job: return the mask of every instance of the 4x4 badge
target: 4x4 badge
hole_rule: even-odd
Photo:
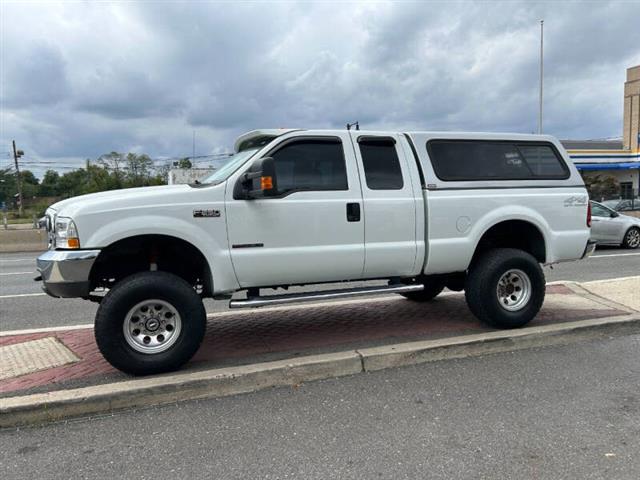
[[[219,210],[209,209],[196,209],[198,210],[193,210],[193,216],[194,218],[215,217],[220,217],[221,215],[220,211]]]
[[[588,197],[586,196],[571,196],[564,200],[564,207],[573,207],[584,206],[586,205],[588,201]]]

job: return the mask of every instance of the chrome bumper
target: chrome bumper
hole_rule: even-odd
[[[595,250],[596,246],[596,241],[594,240],[588,240],[586,247],[581,258],[582,259],[586,258],[592,255]]]
[[[94,263],[101,250],[51,250],[44,253],[37,258],[37,269],[40,274],[40,278],[43,283],[43,290],[48,294],[54,297],[88,297],[90,290],[89,274]]]

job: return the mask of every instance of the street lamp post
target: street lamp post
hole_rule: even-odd
[[[538,124],[538,134],[542,134],[543,110],[543,35],[544,31],[543,27],[544,23],[544,20],[540,20],[540,55],[539,59],[540,63],[539,68],[539,101]]]

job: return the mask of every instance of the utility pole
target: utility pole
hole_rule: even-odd
[[[192,152],[192,157],[194,160],[195,162],[195,135],[196,137],[195,128],[193,131],[193,135]]]
[[[542,134],[543,110],[543,36],[544,32],[543,28],[544,20],[540,20],[540,61],[539,72],[540,76],[539,81],[539,102],[538,125],[538,134]]]
[[[23,202],[22,185],[20,172],[19,167],[18,158],[22,157],[25,153],[21,150],[17,150],[16,147],[15,140],[12,141],[13,149],[13,153],[16,171],[17,184],[18,190],[19,212],[19,216],[21,217],[23,213]]]

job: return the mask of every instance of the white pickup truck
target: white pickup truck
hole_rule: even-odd
[[[297,130],[254,130],[238,138],[232,160],[200,183],[113,191],[72,198],[52,205],[46,215],[51,247],[36,260],[45,291],[54,297],[79,297],[100,302],[95,322],[96,341],[103,355],[116,368],[136,375],[176,370],[196,353],[205,332],[206,318],[202,298],[229,299],[232,309],[368,294],[398,293],[413,301],[429,301],[446,288],[464,292],[474,316],[496,328],[522,327],[538,313],[545,295],[545,280],[541,265],[580,259],[591,253],[589,200],[584,183],[559,142],[554,137],[512,134]],[[343,289],[264,296],[261,289],[355,281],[358,287],[345,283]],[[366,280],[378,280],[374,286],[361,286]]]

